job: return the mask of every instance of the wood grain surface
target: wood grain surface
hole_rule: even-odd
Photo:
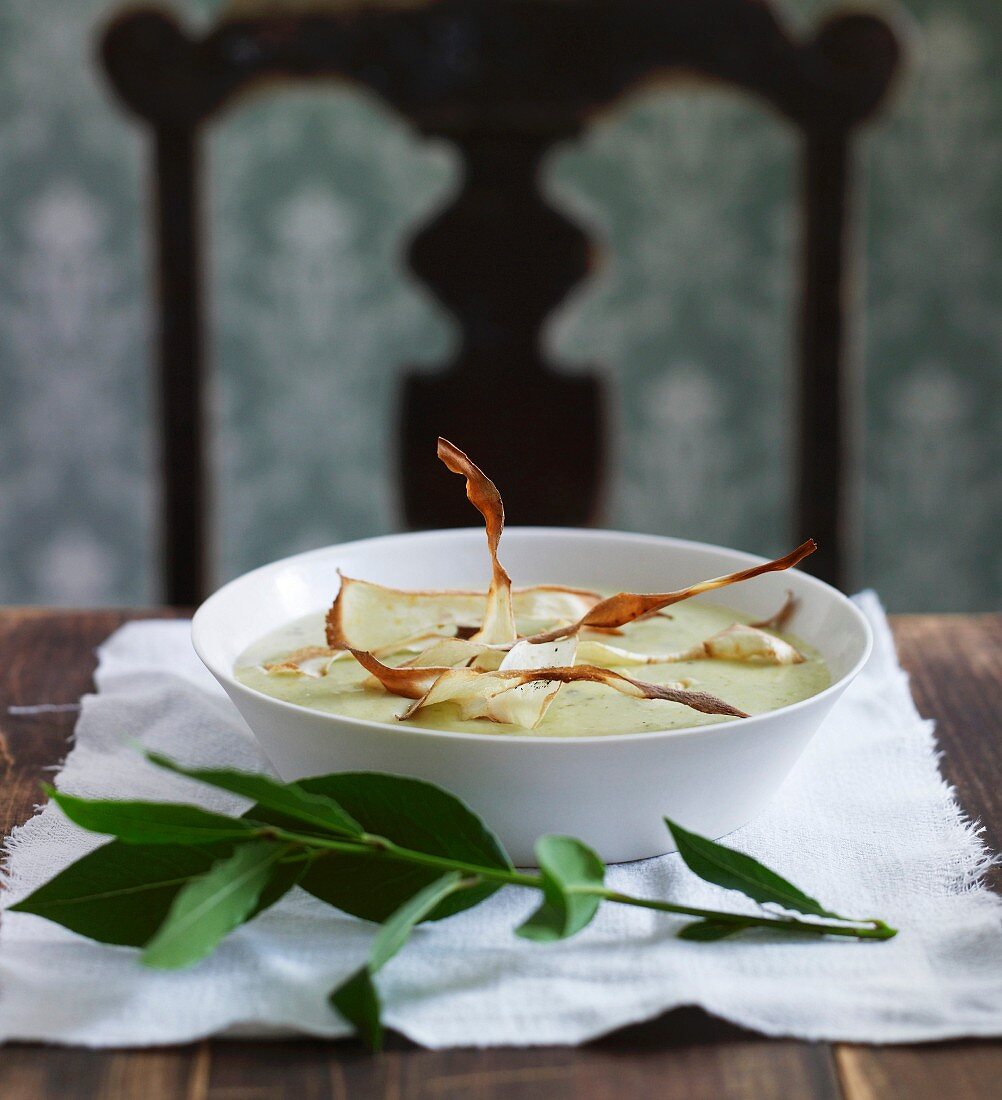
[[[355,1043],[300,1040],[271,1043],[208,1041],[180,1048],[133,1051],[89,1051],[19,1043],[0,1049],[0,1099],[97,1098],[101,1100],[257,1100],[385,1097],[394,1100],[564,1098],[662,1097],[671,1100],[846,1098],[861,1100],[997,1097],[1002,1089],[1002,1043],[969,1041],[905,1047],[874,1047],[768,1040],[693,1009],[680,1009],[576,1049],[561,1048],[425,1051],[396,1036],[382,1055],[368,1057]],[[1002,851],[1002,736],[998,705],[1002,695],[1002,616],[912,616],[893,619],[894,630],[920,712],[936,719],[944,772],[968,813],[984,825],[986,841]],[[134,618],[180,615],[175,611],[55,611],[17,608],[0,614],[0,731],[10,759],[0,763],[0,825],[5,833],[32,815],[42,777],[65,756],[76,718],[74,710],[28,715],[9,714],[8,707],[76,703],[92,686],[95,647],[120,624]]]

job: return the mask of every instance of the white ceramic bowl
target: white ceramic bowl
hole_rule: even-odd
[[[667,815],[701,834],[719,838],[746,823],[772,797],[825,717],[866,660],[872,641],[868,623],[855,606],[838,591],[798,570],[769,574],[703,597],[760,618],[775,612],[790,588],[800,600],[790,629],[822,652],[832,674],[832,685],[814,697],[763,715],[706,727],[597,737],[529,737],[433,731],[320,713],[267,696],[240,684],[232,675],[235,659],[254,640],[292,619],[329,606],[338,588],[337,570],[372,581],[407,588],[487,587],[489,571],[483,528],[390,535],[307,552],[260,568],[227,584],[200,606],[191,627],[195,649],[238,708],[279,774],[287,780],[338,771],[380,771],[423,778],[454,792],[481,814],[519,865],[532,864],[535,839],[547,833],[573,834],[593,846],[607,862],[634,860],[674,850],[662,817]],[[518,586],[547,582],[616,590],[667,591],[760,562],[762,558],[712,545],[627,533],[559,528],[507,528],[500,558]]]

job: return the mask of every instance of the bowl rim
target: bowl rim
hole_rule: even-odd
[[[393,533],[329,545],[305,551],[258,566],[225,583],[198,606],[191,620],[191,643],[200,660],[228,693],[244,693],[294,715],[308,714],[313,718],[336,724],[346,723],[379,733],[409,734],[469,743],[518,744],[541,746],[583,745],[606,745],[624,742],[646,742],[662,738],[684,739],[758,727],[780,715],[787,715],[822,704],[828,697],[838,698],[869,660],[874,644],[873,628],[859,607],[839,589],[809,574],[798,571],[800,580],[832,597],[847,609],[864,633],[862,652],[850,669],[823,690],[804,699],[737,721],[659,730],[576,736],[537,734],[520,736],[507,733],[476,733],[407,726],[323,711],[277,698],[246,685],[234,677],[231,669],[220,668],[206,653],[200,637],[211,604],[228,591],[260,574],[350,547],[361,548],[394,541],[421,541],[447,535],[484,535],[482,526]],[[505,532],[536,540],[557,536],[599,541],[618,541],[719,552],[740,559],[740,564],[754,565],[770,560],[763,556],[712,543],[614,529],[526,526],[506,526]]]

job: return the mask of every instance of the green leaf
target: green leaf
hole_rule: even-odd
[[[265,775],[231,770],[187,768],[159,754],[147,753],[148,759],[160,767],[224,790],[253,799],[259,804],[292,820],[309,825],[324,832],[357,837],[363,833],[362,827],[329,796],[310,793],[296,783],[282,783]]]
[[[748,924],[723,922],[709,919],[695,921],[686,925],[678,932],[678,938],[691,941],[708,942],[720,940],[742,931],[751,926],[751,922]]]
[[[500,844],[481,819],[454,795],[421,780],[376,773],[341,773],[300,780],[297,785],[307,792],[330,797],[370,834],[384,837],[401,846],[486,867],[507,870],[513,866]],[[313,895],[347,913],[381,923],[417,893],[439,877],[440,871],[364,853],[356,856],[331,853],[314,862],[299,884]],[[446,897],[425,919],[437,920],[476,905],[498,889],[496,884],[488,883]],[[294,830],[296,822],[259,804],[246,813],[252,818]]]
[[[232,853],[234,844],[223,842],[211,846],[137,845],[115,840],[105,844],[73,863],[18,903],[10,906],[10,911],[29,913],[49,919],[76,933],[104,943],[140,947],[148,943],[165,919],[176,895],[189,881],[207,873],[216,861]],[[306,863],[278,864],[251,916],[257,915],[282,897],[306,870]]]
[[[462,888],[462,875],[454,870],[442,876],[424,888],[406,902],[383,923],[373,942],[370,952],[369,969],[374,973],[383,967],[406,943],[414,926],[422,921],[444,899]]]
[[[462,877],[459,872],[450,872],[427,885],[391,914],[380,929],[373,942],[367,964],[354,973],[330,994],[330,1002],[358,1031],[371,1050],[381,1049],[383,1037],[380,999],[372,978],[406,943],[415,925],[424,920],[449,897],[464,889]]]
[[[371,1051],[376,1052],[382,1048],[384,1035],[381,1017],[381,1001],[368,966],[362,966],[328,996],[330,1003],[355,1029]]]
[[[157,844],[203,845],[225,840],[245,839],[255,831],[255,826],[242,818],[233,818],[211,812],[192,805],[156,802],[91,800],[78,797],[47,787],[46,791],[69,819],[87,830],[116,837],[126,843],[146,845]]]
[[[576,892],[582,887],[602,887],[604,880],[604,865],[595,852],[578,839],[561,836],[545,836],[537,842],[535,849],[543,880],[544,902],[536,912],[515,931],[519,936],[541,942],[548,942],[569,937],[581,931],[593,918],[602,900],[598,895]]]
[[[145,948],[142,962],[151,967],[167,969],[187,966],[208,955],[227,934],[247,920],[254,910],[272,875],[274,866],[287,850],[287,846],[265,841],[257,841],[241,845],[231,855],[216,862],[208,872],[185,885],[176,896],[164,922]]]
[[[141,947],[149,940],[165,918],[176,895],[188,881],[207,872],[216,860],[232,852],[232,845],[224,844],[208,847],[194,847],[174,845],[136,845],[117,840],[101,846],[65,869],[9,909],[42,916],[84,936],[106,943]]]
[[[846,919],[826,909],[817,901],[750,856],[688,831],[666,817],[666,824],[686,865],[702,879],[728,889],[738,890],[759,903],[772,903],[797,912],[841,920]]]
[[[253,909],[245,920],[249,921],[278,902],[293,887],[299,884],[308,866],[308,861],[295,861],[275,863],[266,885]]]

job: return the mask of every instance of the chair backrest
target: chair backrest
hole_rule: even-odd
[[[152,129],[155,157],[166,596],[171,603],[194,604],[204,593],[206,576],[203,417],[203,295],[199,221],[199,143],[201,130],[214,113],[266,78],[344,80],[369,88],[423,132],[454,141],[466,161],[465,184],[452,205],[413,239],[410,263],[454,312],[462,329],[461,351],[442,376],[406,379],[396,431],[405,514],[410,523],[441,527],[470,522],[464,503],[440,490],[432,443],[438,433],[472,441],[485,468],[503,471],[508,510],[523,523],[586,524],[595,518],[603,467],[603,393],[597,377],[561,377],[547,366],[538,343],[544,318],[588,268],[588,239],[543,200],[537,189],[537,165],[552,143],[579,133],[591,115],[642,83],[686,73],[743,88],[791,122],[801,134],[803,225],[798,350],[797,534],[814,534],[822,548],[809,562],[816,573],[835,583],[842,581],[848,530],[844,472],[848,438],[845,267],[851,135],[886,94],[900,54],[895,36],[883,20],[857,12],[832,18],[808,41],[792,41],[763,0],[431,0],[424,4],[374,5],[358,0],[324,10],[229,19],[200,37],[187,34],[170,15],[152,10],[127,12],[108,25],[101,48],[105,67],[118,94]],[[560,431],[553,431],[553,408],[560,409]]]

